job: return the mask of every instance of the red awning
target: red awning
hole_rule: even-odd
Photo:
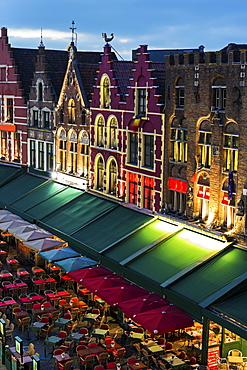
[[[172,304],[168,306],[164,306],[163,309],[161,308],[140,313],[133,317],[134,321],[141,325],[151,333],[156,334],[164,334],[175,330],[184,328],[189,327],[193,325],[193,319],[186,313],[182,310],[176,306]]]
[[[105,267],[100,265],[101,266],[97,266],[81,269],[75,271],[69,272],[68,271],[67,276],[68,276],[78,283],[82,285],[83,279],[90,277],[99,276],[103,276],[111,275],[113,272]]]
[[[188,188],[187,182],[184,180],[177,179],[173,178],[169,178],[169,180],[168,184],[169,190],[173,190],[179,192],[186,193]]]
[[[134,297],[139,297],[144,295],[148,292],[147,291],[133,284],[129,283],[121,286],[117,286],[110,288],[99,289],[97,292],[97,295],[110,305],[113,306],[118,306],[121,302],[129,300],[133,298]]]
[[[112,275],[102,276],[97,276],[83,279],[83,285],[92,292],[98,294],[101,289],[110,288],[118,286],[123,286],[129,284],[126,280],[119,275],[114,273],[110,274]]]
[[[151,293],[144,294],[146,295],[140,297],[134,298],[130,300],[119,303],[119,306],[122,311],[129,317],[133,318],[133,316],[137,315],[137,314],[155,309],[163,307],[166,305],[168,306],[171,303],[169,302],[158,295],[150,292]]]
[[[0,131],[3,131],[16,132],[17,128],[16,130],[16,126],[15,124],[7,123],[0,123]]]

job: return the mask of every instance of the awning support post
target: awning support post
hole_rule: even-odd
[[[207,365],[208,357],[208,348],[209,330],[209,319],[204,316],[203,315],[202,321],[203,325],[202,338],[202,349],[201,364],[203,365]]]

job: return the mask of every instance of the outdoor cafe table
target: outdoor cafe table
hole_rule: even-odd
[[[228,356],[227,359],[229,363],[233,363],[238,364],[243,363],[243,357],[241,356]]]
[[[130,337],[138,340],[143,341],[144,339],[144,333],[132,332],[134,331],[130,332]]]
[[[19,261],[17,259],[13,258],[8,260],[7,259],[7,263],[8,265],[19,264]]]
[[[47,293],[46,296],[48,300],[57,298],[71,296],[71,293],[67,291],[59,291],[61,292],[51,293]]]
[[[57,362],[66,362],[72,359],[71,358],[67,353],[63,353],[65,354],[57,355],[53,355],[53,356]]]
[[[4,288],[3,288],[5,292],[8,292],[10,288],[11,289],[16,287],[20,288],[23,287],[27,287],[29,286],[25,283],[24,282],[20,283],[16,283],[8,284],[4,285]]]
[[[20,271],[17,271],[17,277],[21,278],[25,278],[30,276],[30,273],[28,271],[24,270]]]
[[[19,298],[20,303],[24,303],[33,302],[44,300],[44,296],[40,295],[35,295],[35,296],[23,298]]]
[[[78,350],[78,356],[83,357],[90,355],[94,355],[105,352],[107,351],[102,347],[98,346],[97,347],[82,349],[83,350]]]
[[[32,310],[33,314],[33,315],[37,316],[41,315],[45,313],[49,313],[53,312],[57,310],[54,306],[44,306],[43,309],[39,308],[36,308]]]
[[[38,338],[42,329],[46,324],[47,326],[47,323],[41,322],[34,322],[30,327],[31,330],[37,332],[37,338]]]
[[[9,278],[13,279],[13,274],[10,273],[10,272],[6,272],[4,273],[0,273],[0,278],[3,279],[11,279]]]
[[[73,340],[77,343],[81,342],[80,341],[80,339],[82,339],[85,335],[86,334],[78,333],[70,333],[69,338],[68,336],[68,340]]]
[[[171,354],[167,354],[165,355],[164,355],[159,356],[167,362],[167,363],[173,367],[183,365],[186,363],[181,359],[179,358],[178,357]]]
[[[45,274],[45,270],[41,268],[37,268],[32,270],[33,274]]]
[[[107,334],[108,334],[108,330],[97,328],[95,328],[92,332],[93,336],[99,339],[104,339]]]
[[[60,281],[64,281],[73,280],[73,279],[66,275],[62,275],[64,276],[60,276]]]
[[[139,361],[135,362],[137,363],[129,363],[128,365],[129,369],[134,370],[140,370],[147,369],[147,365],[146,365],[143,363]]]
[[[55,282],[57,281],[53,278],[48,278],[46,279],[33,279],[33,283],[35,284],[39,284],[46,283],[44,284],[48,283]]]
[[[44,344],[47,345],[52,346],[53,348],[53,352],[54,350],[56,345],[60,344],[63,340],[64,339],[56,336],[50,336],[52,337],[47,337],[49,338],[45,339]],[[45,356],[46,354],[46,347],[45,349]]]
[[[99,316],[99,314],[88,313],[83,317],[83,321],[87,321],[92,322],[96,320]]]
[[[57,327],[61,327],[59,328],[65,329],[66,325],[70,322],[70,319],[58,318],[60,319],[55,320],[54,322],[54,326]]]
[[[29,315],[30,314],[26,311],[18,311],[20,312],[15,312],[14,314],[17,319],[21,319],[25,317],[28,317]]]
[[[7,253],[8,255],[7,251],[1,250],[0,251],[0,260],[4,262],[6,261]]]
[[[49,269],[51,272],[59,273],[61,270],[58,266],[50,266]]]
[[[12,299],[12,300],[1,301],[0,303],[0,307],[5,306],[16,304],[18,303],[16,301]]]
[[[156,353],[154,354],[159,354],[164,353],[164,348],[163,348],[160,346],[156,344],[154,345],[149,346],[148,345],[147,350],[153,354]]]
[[[25,364],[32,363],[32,359],[25,350],[23,353],[23,356],[22,356],[16,352],[16,351],[15,347],[10,347],[9,349],[13,356],[17,359],[20,364],[21,364],[21,363],[25,365]]]

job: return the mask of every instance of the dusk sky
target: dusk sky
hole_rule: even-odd
[[[124,59],[130,59],[131,51],[143,44],[147,44],[149,49],[163,49],[196,48],[200,45],[205,45],[205,51],[219,50],[229,43],[247,43],[247,2],[238,0],[232,1],[226,0],[122,0],[109,1],[105,0],[44,0],[40,1],[26,0],[2,0],[0,11],[0,26],[8,28],[9,41],[13,47],[35,48],[39,45],[41,30],[43,35],[43,41],[47,49],[55,49],[66,50],[71,40],[71,23],[74,19],[77,36],[77,49],[82,50],[101,51],[105,43],[102,37],[102,32],[109,34],[114,33],[114,40],[110,43]]]

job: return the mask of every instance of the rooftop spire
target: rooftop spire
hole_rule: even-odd
[[[72,21],[72,27],[70,27],[70,28],[72,32],[72,38],[71,42],[73,45],[74,41],[74,34],[75,34],[74,30],[78,29],[75,27],[74,28],[75,23],[76,22]]]
[[[41,30],[41,38],[39,47],[44,47],[43,39],[42,32],[42,27]]]

